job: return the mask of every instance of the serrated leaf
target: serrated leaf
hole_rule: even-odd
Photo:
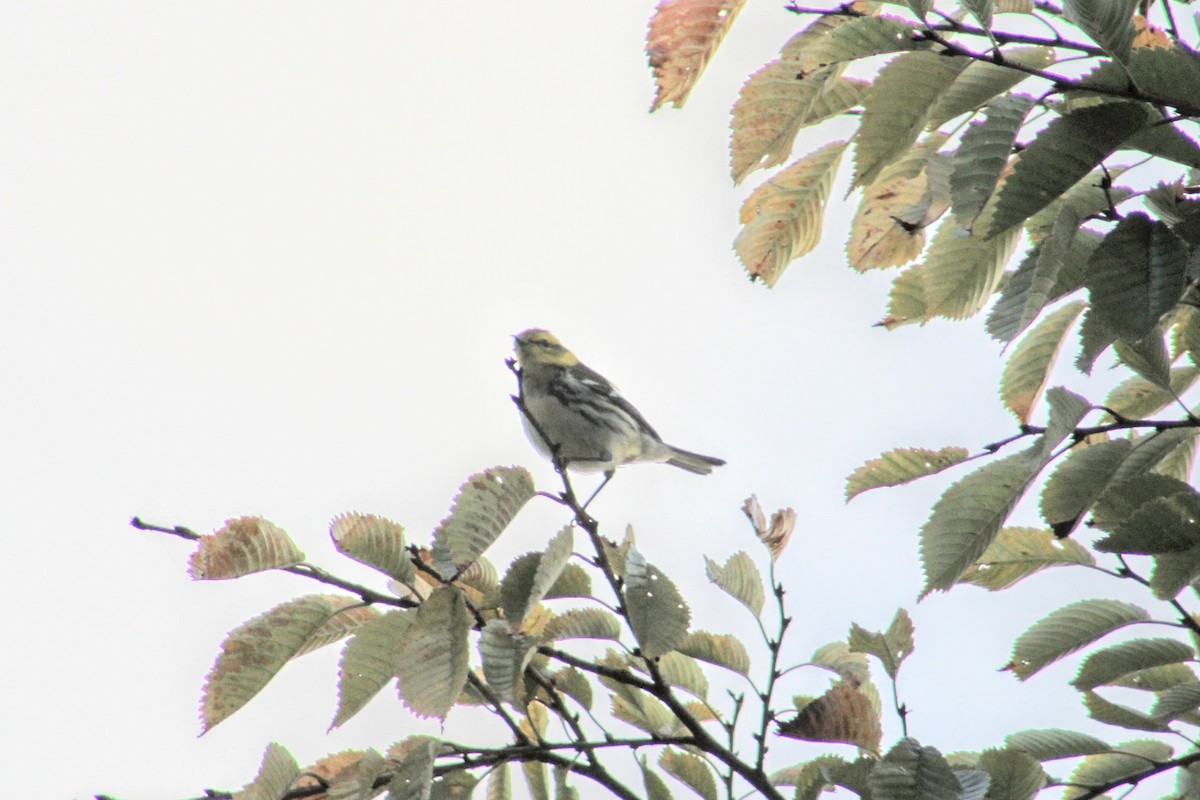
[[[357,561],[380,571],[406,585],[411,585],[415,578],[415,570],[405,544],[402,526],[388,519],[369,514],[350,513],[337,516],[330,525],[330,535],[338,551]]]
[[[1090,257],[1087,279],[1091,302],[1106,325],[1121,338],[1134,342],[1150,334],[1163,314],[1175,307],[1183,292],[1188,248],[1162,221],[1153,221],[1144,212],[1132,212],[1124,217],[1099,245]]]
[[[1172,369],[1170,376],[1170,389],[1165,389],[1139,376],[1133,376],[1125,380],[1111,391],[1103,404],[1127,419],[1143,419],[1161,410],[1190,388],[1200,376],[1200,367],[1189,365]],[[1106,421],[1112,421],[1110,417],[1106,417]]]
[[[591,709],[593,702],[593,691],[592,686],[583,672],[573,667],[567,667],[554,673],[551,677],[555,689],[570,697],[586,709]]]
[[[399,762],[392,774],[392,778],[388,785],[388,800],[429,800],[432,786],[434,760],[438,741],[429,736],[413,736],[389,750],[389,757]]]
[[[1008,588],[1023,579],[1050,567],[1076,565],[1094,565],[1095,561],[1088,549],[1073,541],[1057,538],[1052,531],[1039,528],[1007,527],[1002,529],[983,555],[964,573],[959,582],[973,584],[992,591]]]
[[[654,736],[661,737],[678,735],[684,731],[682,723],[662,702],[638,690],[624,694],[614,694],[610,696],[612,715],[618,719]]]
[[[1081,300],[1064,305],[1047,316],[1021,339],[1007,360],[1001,380],[1001,396],[1006,407],[1023,423],[1029,423],[1034,407],[1040,398],[1065,339],[1067,333],[1086,305]]]
[[[802,43],[792,51],[785,47],[784,55],[799,61],[802,68],[807,72],[843,62],[886,53],[915,50],[927,50],[933,46],[919,35],[919,26],[908,20],[885,15],[856,17],[845,22],[824,35]]]
[[[889,295],[888,314],[877,325],[888,330],[892,330],[903,325],[924,321],[929,317],[925,283],[926,270],[924,264],[916,264],[903,271],[893,282]]]
[[[1108,684],[1129,673],[1150,668],[1195,659],[1195,652],[1189,645],[1177,640],[1165,638],[1135,639],[1093,652],[1084,660],[1072,685],[1081,690],[1091,689]]]
[[[962,6],[979,22],[981,28],[990,31],[994,9],[992,0],[963,0]]]
[[[1119,339],[1114,342],[1114,350],[1120,362],[1148,381],[1163,389],[1170,386],[1171,357],[1167,352],[1165,338],[1157,328],[1141,340],[1135,342]]]
[[[242,517],[226,521],[221,529],[198,540],[197,549],[190,558],[189,573],[195,580],[219,580],[239,577],[257,572],[298,564],[304,560],[304,554],[281,528],[260,517]]]
[[[471,564],[494,542],[534,493],[533,481],[528,471],[521,467],[495,467],[472,476],[460,487],[449,516],[440,523],[433,536],[432,557],[434,568],[445,578],[451,578]]]
[[[1124,140],[1142,126],[1146,116],[1139,106],[1125,103],[1112,103],[1082,108],[1054,120],[1033,139],[1013,165],[1013,171],[1000,190],[993,217],[988,228],[988,235],[995,235],[1020,223],[1047,206],[1115,151]]]
[[[1075,770],[1070,778],[1070,782],[1063,794],[1064,800],[1070,800],[1088,793],[1088,787],[1105,785],[1115,780],[1143,772],[1157,762],[1170,758],[1171,748],[1164,743],[1147,740],[1142,740],[1121,744],[1118,752],[1102,753],[1086,757]]]
[[[646,794],[646,800],[674,800],[664,780],[648,766],[645,757],[637,759],[641,770]]]
[[[659,660],[659,671],[664,681],[668,684],[683,690],[702,700],[707,699],[708,681],[695,659],[677,652],[671,652],[663,655]],[[644,671],[636,660],[633,665],[640,670]]]
[[[1147,497],[1122,521],[1116,526],[1111,535],[1097,542],[1094,547],[1099,551],[1145,555],[1155,555],[1186,551],[1200,544],[1200,495],[1189,487],[1168,496],[1158,497]]]
[[[1023,682],[1046,666],[1123,627],[1151,619],[1147,611],[1139,606],[1115,600],[1094,599],[1078,601],[1053,611],[1024,632],[1015,642],[1010,663],[1004,668],[1011,671]]]
[[[648,563],[636,548],[631,547],[626,560],[625,598],[628,606],[628,620],[644,656],[648,658],[656,658],[676,648],[687,634],[691,611],[674,585],[658,568]]]
[[[1087,512],[1101,495],[1133,448],[1131,439],[1114,439],[1086,446],[1078,446],[1072,449],[1046,482],[1041,498],[1041,514],[1059,537],[1068,535],[1074,530]]]
[[[394,610],[383,614],[359,628],[343,650],[339,668],[338,707],[330,729],[340,726],[361,710],[383,687],[395,677],[397,660],[400,658],[404,632],[411,622],[415,612],[404,610]]]
[[[868,696],[851,683],[843,681],[836,684],[820,697],[805,705],[796,716],[778,724],[778,734],[783,737],[803,740],[852,744],[873,752],[878,752],[882,734],[878,713]]]
[[[967,459],[968,453],[966,448],[951,446],[936,450],[921,448],[901,448],[889,451],[876,459],[869,460],[847,478],[845,493],[847,502],[857,495],[874,488],[901,485],[926,476],[938,473]]]
[[[901,664],[913,650],[913,624],[907,611],[901,608],[896,613],[887,631],[882,633],[869,631],[856,624],[852,624],[848,644],[850,650],[874,655],[881,663],[889,677],[894,680]]]
[[[986,750],[980,754],[979,767],[987,772],[991,782],[986,793],[989,800],[1032,800],[1046,786],[1048,779],[1039,762],[1027,753],[1015,749],[1005,748]]]
[[[406,705],[418,716],[444,718],[461,693],[468,677],[471,620],[461,591],[449,586],[436,589],[421,605],[403,635],[401,657],[396,667],[400,694]]]
[[[938,500],[921,532],[921,555],[927,582],[921,596],[925,596],[935,590],[949,590],[989,547],[1015,505],[1042,466],[1039,445],[1029,449],[990,463],[953,484]]]
[[[526,637],[513,634],[505,620],[494,619],[487,621],[480,636],[479,648],[484,674],[489,685],[499,699],[518,704],[523,698],[522,688],[525,669],[533,654],[535,643]]]
[[[1147,95],[1161,100],[1163,105],[1196,108],[1194,87],[1200,84],[1200,58],[1195,50],[1178,40],[1168,40],[1165,46],[1141,46],[1136,40],[1126,63],[1131,78],[1138,88]]]
[[[1065,0],[1063,4],[1064,17],[1082,30],[1108,53],[1120,60],[1126,60],[1129,55],[1134,35],[1133,15],[1137,0]]]
[[[578,564],[568,562],[555,582],[546,593],[545,599],[551,599],[569,597],[590,597],[592,593],[591,579],[586,570]]]
[[[603,609],[588,608],[584,609],[570,609],[554,616],[548,621],[542,632],[543,641],[552,641],[581,638],[611,640],[618,640],[620,636],[620,622],[614,615]]]
[[[972,61],[939,96],[930,111],[927,124],[930,129],[936,128],[953,118],[981,107],[996,97],[1003,94],[1030,77],[1029,73],[1015,68],[997,65],[982,61]],[[1040,70],[1051,65],[1055,62],[1054,48],[1039,46],[1029,47],[1016,47],[1003,51],[1006,62]]]
[[[840,114],[860,104],[868,84],[861,80],[841,77],[841,67],[832,67],[806,73],[798,62],[784,59],[770,62],[750,76],[742,88],[732,110],[730,147],[732,175],[735,185],[756,169],[778,166],[790,156],[797,133],[804,127]]]
[[[206,679],[201,705],[202,728],[206,732],[240,708],[261,690],[289,660],[312,649],[309,645],[314,641],[326,644],[332,641],[321,629],[341,610],[359,603],[358,599],[340,595],[309,595],[281,604],[235,628],[222,643],[221,652]]]
[[[717,800],[718,796],[716,782],[712,770],[703,759],[690,753],[665,747],[658,761],[660,768],[687,786],[698,795],[706,800]]]
[[[757,616],[761,615],[765,596],[761,574],[749,555],[743,551],[739,551],[729,557],[725,564],[721,565],[706,556],[704,560],[706,573],[709,580],[742,604]]]
[[[1189,666],[1182,663],[1177,663],[1140,670],[1130,673],[1112,681],[1110,685],[1119,687],[1151,692],[1161,692],[1182,684],[1200,682],[1200,680]]]
[[[744,4],[746,0],[660,0],[650,21],[645,48],[657,89],[651,108],[651,113],[669,103],[681,109],[691,90]]]
[[[824,209],[846,142],[835,141],[800,159],[758,187],[743,203],[740,216],[743,227],[734,241],[734,248],[740,260],[753,279],[760,279],[768,286],[773,286],[791,261],[811,251],[819,242],[822,231]]]
[[[951,187],[951,207],[959,223],[969,229],[994,191],[1006,166],[1025,118],[1035,102],[1031,96],[1006,94],[989,103],[984,110],[985,120],[971,124],[963,134],[958,149],[955,153]]]
[[[1150,586],[1156,598],[1163,600],[1171,600],[1190,584],[1200,579],[1200,547],[1194,547],[1185,551],[1157,555],[1154,559],[1154,568],[1150,577]]]
[[[952,769],[943,756],[933,747],[923,747],[914,739],[902,739],[884,758],[871,773],[868,780],[873,800],[959,800],[962,788]]]
[[[676,646],[675,651],[744,675],[748,674],[750,663],[749,656],[742,642],[736,637],[726,634],[715,634],[705,631],[692,631]]]
[[[976,768],[953,767],[952,771],[960,786],[959,799],[964,800],[984,800],[984,796],[988,794],[991,784],[991,777],[986,771]]]
[[[1102,317],[1095,313],[1094,309],[1090,306],[1085,312],[1079,328],[1080,351],[1075,361],[1076,368],[1085,375],[1090,375],[1099,356],[1113,344],[1116,339],[1116,335],[1103,321]]]
[[[822,646],[815,651],[810,659],[810,663],[833,672],[843,679],[860,685],[869,680],[869,666],[865,652],[852,652],[847,642],[837,641]]]
[[[518,629],[528,613],[550,592],[562,574],[573,551],[573,535],[571,527],[567,525],[551,539],[544,553],[531,553],[520,557],[514,561],[500,586],[501,603],[507,620],[514,630]]]
[[[1173,687],[1161,693],[1151,711],[1150,715],[1155,718],[1165,720],[1173,720],[1200,707],[1200,684],[1194,683],[1189,683]]]
[[[287,750],[277,743],[271,743],[266,748],[257,776],[236,795],[237,800],[274,800],[283,796],[300,775],[299,765]]]
[[[970,60],[917,51],[899,55],[881,69],[863,100],[863,115],[856,139],[854,187],[872,184],[883,168],[910,149],[927,123],[929,107],[936,98],[968,64]]]
[[[924,247],[926,227],[942,215],[949,200],[949,186],[942,187],[941,174],[948,169],[948,159],[935,152],[946,139],[941,135],[931,135],[907,154],[884,168],[874,182],[863,189],[863,196],[851,225],[851,230],[846,249],[850,266],[859,271],[897,266],[907,263],[919,256]]]
[[[983,308],[999,285],[1019,237],[1019,230],[1015,228],[989,238],[975,233],[967,235],[949,220],[944,220],[933,237],[924,262],[924,281],[925,319],[937,316],[955,320],[968,318]]]
[[[1027,753],[1040,761],[1046,761],[1107,752],[1111,751],[1111,746],[1096,737],[1078,731],[1059,729],[1040,729],[1023,731],[1009,735],[1004,741],[1007,747]]]
[[[1114,479],[1097,501],[1093,511],[1092,525],[1104,531],[1115,531],[1143,505],[1158,498],[1164,498],[1182,492],[1193,491],[1186,483],[1162,475],[1150,473],[1123,481]]]

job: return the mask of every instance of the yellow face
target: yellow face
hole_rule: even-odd
[[[578,362],[576,358],[551,332],[541,329],[529,329],[515,336],[515,345],[518,363],[523,366],[530,364],[551,364],[570,366]]]

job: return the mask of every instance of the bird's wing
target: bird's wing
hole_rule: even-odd
[[[601,397],[624,412],[646,433],[661,442],[661,438],[636,408],[622,396],[614,385],[601,375],[580,362],[573,368],[579,383],[583,385],[590,392]]]

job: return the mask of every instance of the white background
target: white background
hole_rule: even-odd
[[[231,516],[262,514],[287,529],[314,562],[361,581],[375,578],[334,556],[326,525],[340,511],[384,513],[424,542],[467,475],[494,464],[528,464],[543,489],[557,480],[522,437],[504,364],[514,332],[543,325],[620,386],[671,443],[726,458],[730,464],[706,479],[659,465],[625,469],[593,508],[610,537],[633,525],[643,553],[677,579],[703,627],[754,636],[745,612],[703,579],[702,553],[721,560],[742,547],[766,564],[738,507],[747,495],[799,510],[799,529],[780,566],[794,620],[785,664],[845,635],[851,621],[882,629],[901,604],[915,611],[918,649],[900,677],[914,735],[947,751],[997,745],[1013,729],[1082,724],[1067,665],[1022,684],[1001,672],[1013,637],[1047,611],[1074,597],[1112,595],[1111,580],[1065,572],[1043,575],[1002,596],[965,588],[918,605],[917,532],[948,476],[842,503],[844,476],[891,446],[983,445],[1016,430],[996,396],[1001,354],[974,322],[882,331],[889,274],[855,275],[842,251],[852,204],[834,203],[825,242],[770,290],[749,283],[730,251],[741,197],[728,178],[728,113],[739,86],[801,23],[772,2],[750,2],[684,110],[646,114],[653,90],[642,47],[652,3],[529,2],[516,4],[181,2],[6,3],[0,28],[0,256],[0,409],[5,631],[0,681],[6,796],[176,798],[238,787],[253,776],[267,741],[284,743],[302,763],[345,747],[385,746],[433,723],[416,723],[389,689],[341,730],[325,734],[334,710],[337,646],[295,661],[247,708],[199,739],[199,692],[226,630],[276,604],[322,587],[285,574],[200,584],[187,577],[188,542],[129,528],[129,516],[211,532]],[[534,502],[489,554],[502,569],[513,555],[540,547],[565,520],[549,502]],[[770,756],[775,767],[844,748],[780,741]],[[794,672],[779,696],[823,690],[825,676]],[[475,719],[454,711],[446,735],[482,736]],[[797,145],[811,151],[832,135],[818,128]],[[894,715],[886,716],[885,744],[900,735]]]

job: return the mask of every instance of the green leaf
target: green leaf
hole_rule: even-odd
[[[989,238],[977,233],[967,235],[946,219],[938,228],[929,246],[923,267],[924,277],[923,287],[926,319],[936,316],[957,320],[967,318],[982,310],[1000,284],[1006,266],[1014,250],[1020,231],[1015,228]]]
[[[1039,528],[1007,527],[1002,529],[983,555],[964,574],[959,582],[973,584],[992,591],[1002,590],[1031,575],[1050,567],[1076,565],[1094,565],[1095,561],[1088,549],[1071,540],[1059,539],[1051,531]]]
[[[883,168],[894,161],[914,144],[926,123],[930,106],[937,97],[969,63],[969,59],[944,56],[929,52],[912,52],[899,55],[880,70],[863,102],[863,115],[856,141],[854,187],[861,187],[872,183]]]
[[[1091,403],[1084,397],[1059,386],[1053,388],[1047,392],[1049,411],[1046,429],[1040,439],[1040,453],[1043,465],[1049,461],[1054,454],[1055,449],[1066,439],[1074,433],[1076,427],[1091,410]]]
[[[329,633],[333,628],[326,627],[339,611],[358,604],[357,599],[343,595],[308,595],[279,605],[239,626],[229,633],[221,647],[221,652],[206,679],[201,705],[202,728],[206,732],[240,708],[260,691],[290,659],[335,640]],[[339,639],[349,634],[352,628],[338,626]],[[361,624],[366,617],[349,617]]]
[[[396,665],[400,694],[407,706],[418,716],[444,718],[461,693],[467,679],[469,667],[469,634],[472,624],[462,592],[454,587],[444,586],[434,590],[417,611],[402,637],[402,656]]]
[[[338,551],[391,577],[408,586],[415,582],[415,571],[405,544],[402,526],[385,518],[367,514],[350,513],[337,516],[330,525],[330,535]]]
[[[990,30],[994,11],[992,0],[963,0],[962,6],[979,22],[981,28],[985,30]]]
[[[973,122],[964,133],[954,157],[954,167],[951,186],[951,207],[959,223],[969,229],[994,191],[1012,152],[1018,134],[1028,113],[1033,106],[1034,99],[1026,95],[1005,94],[992,102],[984,109],[985,121]]]
[[[545,552],[527,554],[514,561],[500,586],[501,604],[505,612],[505,617],[514,629],[518,628],[532,609],[536,607],[555,585],[561,575],[573,551],[573,535],[571,526],[566,526],[550,540]]]
[[[1200,367],[1189,365],[1170,370],[1170,389],[1165,389],[1139,376],[1133,376],[1125,380],[1110,392],[1104,403],[1106,407],[1129,419],[1143,419],[1161,410],[1190,388],[1200,376]],[[1105,420],[1111,422],[1113,418],[1106,416]]]
[[[915,739],[903,739],[889,752],[870,774],[868,782],[873,800],[960,800],[962,787],[946,759],[933,747],[922,747]]]
[[[1158,498],[1164,498],[1182,492],[1192,491],[1189,485],[1178,480],[1154,473],[1150,473],[1126,480],[1112,480],[1109,487],[1099,497],[1093,510],[1092,524],[1099,529],[1107,531],[1115,531],[1143,505]]]
[[[573,667],[567,667],[549,675],[556,690],[570,697],[586,709],[591,710],[593,703],[593,691],[592,686],[583,672]]]
[[[761,279],[767,286],[773,286],[791,261],[811,251],[820,242],[824,210],[846,142],[835,141],[800,159],[758,187],[743,203],[740,216],[743,227],[734,241],[734,248],[740,260],[753,279]]]
[[[1136,0],[1064,0],[1063,11],[1065,18],[1083,31],[1107,52],[1119,60],[1124,60],[1128,58],[1135,33],[1132,17],[1136,6]]]
[[[1108,752],[1112,750],[1111,746],[1099,739],[1088,734],[1077,731],[1060,729],[1041,729],[1023,731],[1009,735],[1004,741],[1007,747],[1027,753],[1039,761],[1047,761]]]
[[[1143,125],[1146,115],[1136,104],[1112,103],[1082,108],[1053,121],[1037,135],[1023,151],[998,196],[995,213],[988,229],[989,235],[994,235],[1022,222],[1048,205],[1114,152],[1125,139]]]
[[[913,639],[914,627],[907,610],[899,609],[887,631],[883,633],[869,631],[856,624],[852,624],[848,644],[851,651],[866,653],[877,657],[890,678],[895,679],[900,666],[913,650]]]
[[[585,609],[571,609],[554,616],[547,622],[542,634],[543,640],[548,641],[583,638],[609,640],[620,640],[620,621],[611,613],[603,609],[587,608]]]
[[[1108,684],[1130,673],[1150,668],[1195,659],[1195,653],[1192,647],[1176,639],[1154,638],[1150,639],[1135,639],[1093,652],[1084,661],[1072,685],[1081,690],[1093,689],[1099,686]]]
[[[1114,630],[1151,619],[1147,611],[1139,606],[1119,601],[1094,599],[1079,601],[1056,610],[1037,622],[1019,637],[1014,645],[1011,661],[1006,667],[1023,682],[1046,666],[1096,641]]]
[[[1100,235],[1088,230],[1071,229],[1060,231],[1056,229],[1049,238],[1043,240],[1032,248],[1006,282],[999,298],[988,315],[987,324],[988,333],[1002,342],[1011,342],[1034,321],[1048,304],[1079,289],[1091,254],[1102,239]]]
[[[1048,780],[1046,775],[1039,762],[1029,754],[1016,749],[1005,748],[1003,749],[989,749],[980,754],[979,767],[985,770],[990,777],[990,785],[987,790],[988,800],[1032,800],[1045,786]]]
[[[950,86],[939,95],[929,113],[927,123],[928,129],[936,129],[954,117],[976,110],[1030,77],[1029,73],[1011,67],[1001,66],[982,61],[973,61],[961,71]],[[1003,50],[1006,62],[1040,70],[1055,63],[1054,48],[1039,46],[1029,47],[1018,47]]]
[[[1070,782],[1063,794],[1064,800],[1069,800],[1086,794],[1089,786],[1101,786],[1122,778],[1143,772],[1156,763],[1171,758],[1171,747],[1159,741],[1141,740],[1121,744],[1118,752],[1103,753],[1089,756],[1083,760],[1070,777]]]
[[[1114,344],[1114,349],[1119,361],[1143,378],[1161,388],[1168,388],[1170,384],[1171,357],[1167,352],[1165,339],[1157,328],[1141,340],[1134,342],[1118,339]]]
[[[526,667],[534,653],[535,642],[525,636],[513,634],[504,620],[492,619],[485,624],[479,640],[479,648],[484,675],[488,684],[499,699],[517,704],[523,700],[523,681]]]
[[[528,471],[520,467],[495,467],[472,476],[460,487],[449,516],[441,522],[434,533],[432,551],[433,565],[444,578],[451,578],[478,558],[503,531],[534,493],[533,481]]]
[[[742,604],[757,616],[761,615],[763,605],[765,600],[762,577],[757,567],[749,555],[743,551],[732,554],[723,567],[708,557],[704,557],[706,574],[709,580]]]
[[[218,580],[235,578],[254,573],[297,564],[304,560],[304,554],[281,528],[260,517],[242,517],[226,521],[225,525],[213,534],[201,537],[189,563],[189,574],[195,580]]]
[[[1200,167],[1200,145],[1174,124],[1167,124],[1160,121],[1164,119],[1156,112],[1159,124],[1151,124],[1136,133],[1124,142],[1122,147],[1128,149],[1136,149],[1157,157],[1195,168]],[[1157,48],[1147,49],[1159,52]]]
[[[274,800],[285,795],[287,791],[300,776],[300,767],[287,749],[276,743],[271,743],[266,748],[258,774],[253,781],[245,786],[236,796],[241,800]]]
[[[1103,321],[1102,317],[1096,313],[1093,307],[1089,307],[1085,312],[1079,330],[1079,336],[1081,345],[1080,352],[1075,361],[1076,368],[1084,374],[1091,375],[1094,366],[1099,356],[1113,344],[1116,339],[1116,335]]]
[[[1177,40],[1168,47],[1134,47],[1130,53],[1127,63],[1130,76],[1138,88],[1147,95],[1160,99],[1166,105],[1196,108],[1195,86],[1200,85],[1200,58],[1194,50]]]
[[[717,800],[718,796],[716,782],[712,770],[702,758],[693,754],[668,747],[664,749],[657,763],[663,770],[687,786],[698,795],[706,800]]]
[[[1166,723],[1123,705],[1110,702],[1092,691],[1085,691],[1083,701],[1091,718],[1103,723],[1134,730],[1140,730],[1156,732],[1164,732],[1168,730]]]
[[[511,800],[512,796],[508,763],[502,763],[489,773],[486,800]]]
[[[584,598],[591,597],[592,593],[591,579],[586,570],[579,564],[568,562],[564,567],[558,578],[546,593],[544,599],[552,599],[569,597]]]
[[[1152,555],[1185,551],[1200,544],[1200,495],[1189,487],[1165,497],[1147,497],[1116,527],[1112,534],[1095,543],[1096,550],[1129,554]]]
[[[644,756],[637,760],[642,773],[646,796],[646,800],[674,800],[664,780],[648,766]]]
[[[1160,554],[1154,558],[1155,565],[1150,578],[1150,586],[1155,596],[1161,600],[1171,600],[1190,584],[1200,579],[1200,547],[1194,547],[1186,551]]]
[[[1177,686],[1167,690],[1160,695],[1151,711],[1151,716],[1159,719],[1172,720],[1200,708],[1200,683],[1189,683]]]
[[[662,702],[642,692],[636,691],[626,694],[614,694],[610,697],[613,716],[653,736],[662,737],[678,735],[684,732],[683,724]]]
[[[988,548],[1010,513],[1041,467],[1040,445],[988,464],[953,484],[938,500],[921,532],[921,555],[926,576],[922,598],[935,590],[949,590]]]
[[[797,133],[804,127],[840,114],[860,104],[867,85],[862,80],[840,77],[841,67],[825,68],[806,74],[801,63],[791,60],[777,60],[768,63],[750,76],[742,88],[732,110],[730,147],[732,176],[736,185],[756,169],[778,166],[790,156]]]
[[[1177,663],[1140,670],[1130,673],[1112,681],[1110,685],[1119,687],[1152,692],[1160,692],[1187,683],[1195,683],[1200,682],[1193,670],[1183,663]]]
[[[1150,334],[1163,314],[1175,307],[1183,292],[1188,250],[1186,245],[1162,221],[1153,221],[1144,212],[1133,212],[1124,217],[1097,248],[1090,259],[1087,281],[1092,304],[1107,326],[1122,338],[1135,342]]]
[[[845,642],[838,641],[829,643],[818,648],[813,654],[810,660],[811,664],[828,670],[838,675],[841,679],[850,681],[859,685],[866,683],[870,677],[868,661],[864,652],[851,652],[849,645]]]
[[[935,474],[963,461],[969,456],[966,448],[950,446],[936,450],[921,448],[901,448],[889,451],[876,459],[869,460],[847,478],[845,492],[847,502],[859,494],[874,488],[901,485],[929,475]]]
[[[1040,398],[1065,339],[1067,332],[1085,307],[1083,301],[1075,301],[1064,305],[1046,317],[1022,338],[1007,361],[1001,380],[1001,396],[1006,407],[1023,423],[1029,423],[1035,405]]]
[[[703,671],[695,659],[677,652],[671,652],[663,655],[659,660],[659,670],[665,682],[670,685],[681,689],[701,700],[707,699],[708,682]],[[643,669],[643,665],[636,661],[632,664],[639,669]]]
[[[932,47],[931,43],[919,37],[918,26],[909,20],[885,15],[855,17],[833,29],[825,35],[803,46],[794,53],[785,48],[784,57],[797,59],[806,72],[839,63],[881,54],[912,50],[926,50]]]
[[[397,609],[385,613],[363,625],[345,645],[339,666],[338,707],[330,729],[340,726],[360,711],[396,674],[395,666],[400,658],[404,632],[412,621],[415,612]]]
[[[1046,481],[1041,498],[1041,514],[1059,537],[1069,535],[1108,486],[1133,447],[1129,439],[1115,439],[1094,444],[1074,447]]]
[[[388,785],[387,800],[426,800],[430,797],[437,740],[427,736],[413,736],[394,749],[403,753]]]
[[[648,658],[656,658],[676,648],[687,634],[690,617],[690,610],[674,585],[658,568],[648,563],[636,548],[631,547],[626,560],[626,576],[625,595],[628,607],[628,618],[643,655]]]
[[[675,648],[678,652],[744,675],[748,674],[750,663],[749,655],[741,641],[732,635],[724,634],[715,634],[705,631],[691,631]]]
[[[925,287],[926,271],[925,264],[918,264],[907,269],[894,280],[889,294],[888,315],[876,325],[889,330],[907,324],[924,321],[931,316]]]

